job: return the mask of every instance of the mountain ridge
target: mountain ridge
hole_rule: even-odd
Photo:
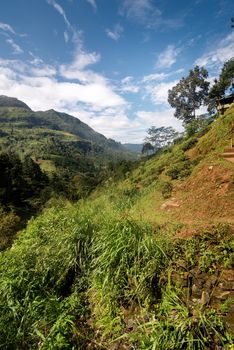
[[[14,141],[20,140],[22,144],[27,143],[30,138],[36,138],[41,144],[42,140],[42,137],[49,136],[59,138],[62,143],[62,136],[67,140],[70,133],[69,146],[71,146],[72,137],[79,149],[79,145],[77,142],[89,143],[92,150],[97,153],[97,149],[107,156],[107,158],[120,159],[126,158],[129,159],[134,158],[133,154],[124,147],[120,142],[107,138],[99,132],[97,132],[87,124],[81,121],[80,119],[66,113],[57,111],[53,109],[45,111],[33,111],[23,102],[15,98],[2,95],[0,98],[0,118],[1,136],[5,135],[5,147],[15,143]],[[2,138],[0,145],[4,146],[4,141]],[[31,150],[35,149],[35,141]],[[26,147],[30,154],[30,149],[26,146]],[[82,146],[80,151],[83,152]],[[87,156],[87,148],[85,152]],[[60,130],[60,135],[57,134]]]

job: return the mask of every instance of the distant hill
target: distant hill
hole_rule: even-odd
[[[73,172],[79,171],[86,172],[91,168],[103,165],[109,161],[116,161],[124,159],[133,159],[134,155],[127,151],[125,147],[120,143],[110,139],[97,132],[77,118],[70,115],[52,110],[34,112],[23,102],[15,98],[4,96],[0,96],[0,149],[14,149],[24,155],[30,155],[38,161],[43,169],[48,170],[59,168],[63,169],[67,167]]]
[[[25,103],[21,101],[16,98],[9,97],[2,95],[0,95],[0,107],[14,107],[23,108],[29,110],[31,110]]]
[[[136,144],[126,143],[124,144],[123,144],[129,151],[137,153],[141,153],[143,144]]]

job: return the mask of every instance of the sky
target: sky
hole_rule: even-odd
[[[234,14],[234,0],[4,0],[0,4],[0,94],[18,98],[26,103],[34,110],[46,110],[53,109],[73,115],[107,137],[125,143],[141,143],[146,136],[148,127],[172,126],[177,130],[182,130],[181,122],[173,116],[174,112],[167,102],[168,91],[196,65],[203,66],[208,70],[210,83],[217,77],[224,62],[234,56],[234,31],[231,27],[231,18]]]

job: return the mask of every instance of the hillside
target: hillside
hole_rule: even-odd
[[[88,198],[72,204],[64,199],[53,200],[37,218],[31,220],[25,230],[19,233],[11,249],[0,254],[0,343],[7,349],[75,349],[118,350],[129,349],[152,350],[209,350],[232,349],[234,342],[234,235],[234,164],[223,158],[222,153],[230,143],[234,118],[234,105],[224,114],[189,138],[183,140],[142,161],[134,170],[125,172],[125,178],[117,179],[113,176],[97,187]]]
[[[234,164],[228,161],[221,155],[224,149],[230,147],[232,135],[232,125],[234,117],[234,105],[227,112],[213,123],[210,129],[203,136],[199,134],[171,148],[166,149],[163,153],[158,156],[152,158],[137,169],[125,183],[126,188],[130,189],[137,188],[140,197],[136,205],[132,209],[132,215],[156,222],[178,221],[190,227],[192,233],[193,227],[212,224],[220,222],[227,223],[234,226]]]
[[[12,108],[10,107],[22,108],[26,110],[31,110],[25,103],[21,101],[16,98],[6,96],[2,95],[0,95],[0,107],[5,107]]]
[[[0,96],[0,146],[4,151],[7,147],[11,149],[16,147],[18,151],[36,158],[47,170],[49,160],[51,163],[51,167],[64,167],[64,163],[70,170],[85,171],[89,168],[88,162],[92,162],[94,166],[102,164],[111,160],[130,159],[134,157],[119,143],[107,138],[96,132],[86,124],[80,121],[79,119],[69,115],[51,110],[44,112],[34,112],[25,104],[17,99],[4,96]]]

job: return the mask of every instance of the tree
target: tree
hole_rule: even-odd
[[[222,69],[218,79],[215,79],[214,84],[210,90],[209,95],[208,111],[213,112],[216,106],[216,101],[224,96],[226,92],[232,91],[234,87],[234,57],[229,60],[225,62]]]
[[[146,142],[143,144],[142,151],[141,150],[142,154],[146,153],[148,155],[153,152],[154,152],[154,148],[150,142]]]
[[[155,152],[165,146],[171,143],[177,137],[178,133],[171,127],[161,127],[157,128],[154,126],[150,127],[147,132],[149,136],[148,135],[145,139],[145,146],[148,142],[152,148],[152,145]]]
[[[168,101],[171,106],[176,109],[174,115],[178,119],[182,120],[185,125],[196,119],[196,110],[200,108],[201,106],[206,104],[208,93],[209,85],[210,83],[205,79],[208,77],[208,73],[206,69],[195,65],[195,69],[189,71],[189,75],[185,78],[184,77],[180,80],[178,84],[168,91]]]

